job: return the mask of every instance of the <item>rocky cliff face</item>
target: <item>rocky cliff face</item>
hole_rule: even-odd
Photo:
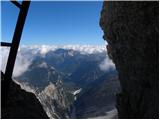
[[[49,117],[49,118],[53,119],[55,118],[57,119],[66,118],[64,119],[68,118],[67,109],[66,100],[67,98],[65,96],[62,84],[62,81],[57,81],[56,84],[51,83],[47,86],[46,87],[43,91],[39,93],[35,93],[38,98],[40,101],[47,114]]]
[[[19,85],[12,81],[10,84],[10,86],[7,98],[5,101],[4,99],[6,92],[6,88],[4,88],[4,82],[3,78],[4,78],[3,74],[1,74],[1,82],[2,90],[1,94],[2,98],[1,117],[4,119],[38,119],[47,119],[48,117],[42,107],[42,106],[39,101],[33,93],[27,92],[25,90],[21,89],[20,85]]]
[[[33,85],[32,85],[28,83],[15,81],[19,84],[20,84],[21,88],[25,90],[33,93],[37,97],[40,102],[46,113],[50,119],[60,119],[65,118],[65,119],[69,117],[68,114],[68,109],[67,109],[69,105],[68,104],[68,99],[65,93],[65,91],[62,80],[58,79],[57,82],[54,83],[50,82],[48,84],[43,90],[41,90]]]
[[[158,70],[159,62],[158,58],[159,48],[158,44],[159,42],[159,4],[157,1],[151,2],[117,2],[113,1],[111,2],[104,2],[101,14],[100,25],[104,32],[104,38],[108,43],[108,47],[107,45],[109,55],[113,60],[119,73],[119,77],[122,89],[122,93],[117,96],[117,105],[119,118],[158,118],[159,114],[159,77],[158,73],[159,69]]]

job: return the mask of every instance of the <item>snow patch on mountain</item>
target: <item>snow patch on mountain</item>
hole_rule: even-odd
[[[77,96],[82,90],[82,88],[79,89],[73,92],[75,102],[77,100]]]
[[[74,96],[78,94],[83,90],[81,88],[73,92],[73,94]]]

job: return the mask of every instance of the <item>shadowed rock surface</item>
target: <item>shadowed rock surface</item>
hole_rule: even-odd
[[[6,94],[5,88],[2,86],[4,86],[4,82],[3,78],[4,78],[3,74],[1,74],[1,78],[2,94],[1,92],[2,100],[1,117],[7,119],[26,119],[46,119],[48,118],[39,101],[33,93],[26,92],[25,90],[22,90],[20,86],[14,82],[12,81],[10,84],[10,86],[8,94],[7,101],[4,101],[4,94]]]
[[[104,38],[108,43],[108,54],[113,60],[116,66],[116,68],[119,73],[119,77],[121,85],[122,91],[117,97],[117,106],[119,118],[159,118],[159,73],[158,75],[159,67],[158,69],[159,63],[158,55],[159,51],[159,5],[158,1],[151,2],[119,2],[111,1],[109,2],[104,2],[101,14],[100,25],[104,32]]]

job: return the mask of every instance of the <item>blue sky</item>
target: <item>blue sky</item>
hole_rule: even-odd
[[[79,2],[73,1],[67,2],[61,1],[57,2],[52,1],[44,2],[43,1],[39,2],[33,1],[35,2],[31,2],[26,21],[21,40],[21,45],[24,44],[30,45],[39,44],[45,44],[50,45],[54,44],[58,45],[58,44],[62,45],[67,44],[94,44],[92,45],[100,44],[104,44],[104,42],[102,38],[103,34],[103,33],[100,27],[99,28],[99,23],[100,13],[102,5],[102,1],[86,2],[88,1]],[[2,2],[1,5],[1,9],[2,13],[1,15],[1,19],[2,29],[1,27],[2,35],[2,41],[9,41],[11,42],[15,26],[19,11],[12,3],[8,2]]]

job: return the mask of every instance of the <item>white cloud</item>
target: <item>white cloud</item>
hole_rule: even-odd
[[[31,65],[33,57],[32,59],[32,55],[27,54],[23,53],[20,51],[17,56],[15,64],[15,67],[13,72],[13,76],[16,77],[20,76],[22,74],[26,71],[27,71],[29,66]]]
[[[28,68],[32,61],[33,56],[31,56],[33,55],[26,52],[28,51],[19,50],[16,60],[14,69],[13,74],[13,76],[16,77],[20,75],[25,72]],[[8,58],[9,52],[10,49],[8,48],[1,48],[0,51],[1,55],[0,57],[1,57],[0,61],[1,69],[4,73],[5,71],[5,70]]]
[[[44,55],[50,51],[51,49],[52,51],[52,47],[51,46],[43,45],[38,47],[40,47],[40,52],[43,56]]]
[[[106,71],[111,69],[115,69],[115,65],[112,61],[112,59],[111,61],[107,55],[106,58],[101,62],[99,66],[102,71]]]
[[[1,46],[0,51],[0,63],[1,69],[4,73],[5,72],[5,68],[6,66],[9,53],[9,50],[11,49],[7,48],[2,48]]]

